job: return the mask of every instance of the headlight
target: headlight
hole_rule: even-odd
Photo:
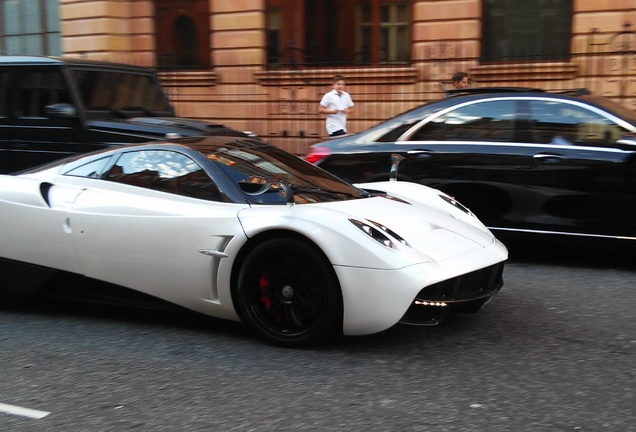
[[[400,236],[385,226],[376,222],[368,221],[369,223],[360,221],[355,219],[350,219],[348,220],[366,234],[386,247],[391,248],[395,248],[394,242],[398,242],[405,246],[409,246],[408,242]]]
[[[452,197],[447,195],[444,195],[440,194],[439,196],[445,201],[453,206],[458,209],[469,215],[474,216],[474,214],[466,207]]]

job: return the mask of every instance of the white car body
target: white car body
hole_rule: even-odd
[[[232,289],[238,258],[251,240],[269,232],[289,232],[320,248],[335,271],[342,297],[342,332],[346,335],[365,335],[386,330],[400,321],[424,287],[499,264],[507,259],[507,250],[473,214],[440,198],[440,192],[417,184],[401,182],[383,182],[355,185],[359,188],[387,193],[362,199],[312,203],[279,205],[207,201],[100,179],[62,175],[63,166],[16,176],[0,175],[0,259],[76,274],[131,289],[210,316],[232,320],[241,320]],[[408,243],[396,241],[388,247],[368,235],[349,220],[379,224],[388,227]]]

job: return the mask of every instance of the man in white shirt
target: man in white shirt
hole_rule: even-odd
[[[335,136],[347,134],[346,122],[347,118],[347,114],[351,113],[354,109],[354,104],[350,95],[344,90],[345,84],[344,76],[336,75],[333,80],[332,90],[324,95],[320,103],[320,113],[327,115],[326,120],[326,128],[329,136]]]

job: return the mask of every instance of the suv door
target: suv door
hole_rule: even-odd
[[[2,137],[0,143],[1,160],[0,173],[13,172],[57,159],[72,154],[89,151],[103,147],[103,145],[88,143],[84,136],[85,132],[69,85],[61,67],[41,66],[17,66],[3,68],[1,80],[9,85],[4,91],[6,116],[0,118],[0,133]],[[55,115],[55,110],[46,108],[57,104],[59,114]]]

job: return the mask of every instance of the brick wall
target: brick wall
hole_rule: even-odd
[[[265,0],[210,0],[210,57],[214,66],[209,70],[163,71],[161,75],[179,115],[205,119],[241,130],[250,130],[276,145],[298,154],[304,154],[308,145],[325,136],[324,117],[318,114],[318,104],[322,94],[330,89],[332,76],[337,73],[344,75],[357,108],[349,118],[348,125],[351,132],[359,132],[385,119],[425,102],[442,96],[452,74],[458,70],[469,71],[474,86],[506,86],[515,85],[557,89],[588,87],[597,93],[617,100],[636,110],[636,74],[633,63],[621,67],[619,55],[589,56],[590,42],[606,50],[615,50],[608,42],[614,35],[626,30],[625,23],[636,23],[634,0],[574,0],[572,56],[570,61],[497,65],[482,65],[479,61],[481,38],[481,0],[431,0],[413,2],[412,61],[410,65],[383,68],[265,69]],[[153,2],[149,0],[61,0],[63,51],[68,55],[155,66]]]

